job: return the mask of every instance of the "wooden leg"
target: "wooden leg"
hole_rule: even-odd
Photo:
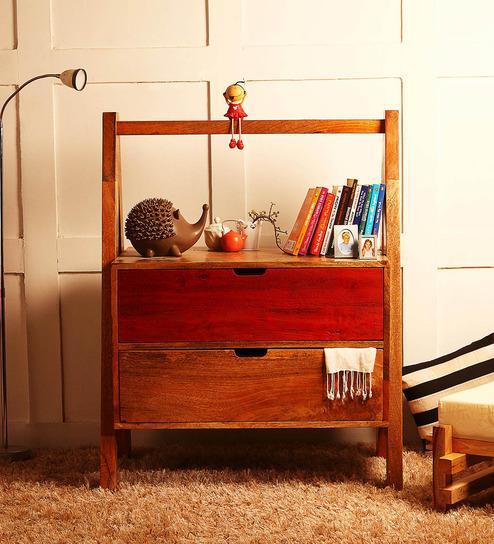
[[[448,505],[441,490],[452,483],[452,474],[447,469],[445,464],[440,462],[442,456],[452,453],[452,425],[436,425],[433,429],[433,504],[435,509],[441,511],[445,511]]]
[[[376,456],[385,458],[387,455],[387,434],[386,429],[382,428],[377,429],[376,452]]]
[[[100,486],[106,489],[115,490],[118,485],[117,445],[117,438],[115,432],[112,433],[102,434],[100,440]]]
[[[123,429],[116,431],[117,446],[118,458],[125,457],[129,457],[131,454],[131,431]]]
[[[398,490],[403,489],[403,454],[402,431],[401,420],[393,423],[391,420],[388,429],[383,429],[386,433],[386,450],[387,472],[387,485],[391,486]]]

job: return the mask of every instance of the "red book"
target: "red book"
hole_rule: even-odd
[[[327,188],[321,186],[317,202],[315,207],[311,218],[301,247],[299,251],[299,255],[306,255],[307,253],[316,228],[317,223],[322,211],[328,190]]]
[[[329,222],[335,198],[335,194],[328,191],[324,205],[322,211],[313,236],[309,251],[309,254],[319,256]]]

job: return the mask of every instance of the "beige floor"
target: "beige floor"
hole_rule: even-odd
[[[453,510],[445,515],[431,511],[431,460],[429,456],[411,452],[405,454],[405,491],[396,492],[379,484],[385,469],[382,459],[368,457],[366,448],[330,448],[311,445],[299,446],[288,444],[278,446],[239,444],[226,445],[170,446],[159,451],[140,452],[136,458],[125,462],[120,492],[112,493],[95,488],[97,477],[97,453],[95,449],[68,451],[40,451],[32,461],[14,464],[0,464],[0,540],[1,544],[110,543],[319,543],[416,543],[453,544],[470,543],[489,544],[494,542],[494,492],[482,495],[477,501]]]

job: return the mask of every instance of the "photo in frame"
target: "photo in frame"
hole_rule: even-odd
[[[359,248],[358,254],[360,259],[367,260],[373,260],[377,259],[377,235],[360,235],[359,240],[358,248]]]
[[[334,225],[334,254],[335,258],[355,258],[358,254],[358,225]]]

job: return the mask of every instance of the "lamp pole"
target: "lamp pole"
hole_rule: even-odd
[[[0,267],[1,319],[0,330],[1,340],[1,387],[0,391],[1,425],[0,459],[20,460],[30,457],[30,449],[20,446],[13,446],[9,444],[8,423],[7,386],[6,312],[4,253],[4,197],[3,158],[4,149],[3,138],[4,133],[3,122],[3,114],[8,103],[25,87],[36,80],[47,78],[58,78],[65,85],[78,91],[84,90],[87,82],[87,72],[83,69],[71,69],[58,74],[45,74],[33,77],[24,83],[9,96],[2,105],[0,112]]]

